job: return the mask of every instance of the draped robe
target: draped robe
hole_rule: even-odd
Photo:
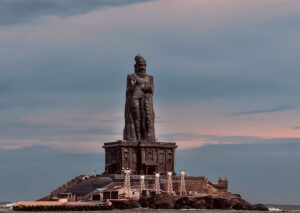
[[[127,86],[126,93],[125,112],[124,114],[125,118],[125,127],[123,131],[123,139],[129,141],[142,141],[155,142],[155,135],[154,124],[155,116],[153,106],[153,89],[154,91],[153,77],[147,74],[139,75],[134,73],[127,76]],[[135,82],[134,84],[131,82]]]

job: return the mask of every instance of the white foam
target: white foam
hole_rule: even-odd
[[[7,208],[12,209],[14,204],[16,203],[6,203],[8,204],[0,205],[0,207],[5,208]]]
[[[270,206],[269,211],[280,211],[280,209],[279,208],[275,208],[271,207]]]

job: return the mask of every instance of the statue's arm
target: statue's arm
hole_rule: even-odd
[[[135,85],[135,81],[136,82],[134,78],[130,75],[128,75],[127,78],[127,90],[125,91],[130,92],[134,89]]]
[[[151,93],[155,92],[154,91],[154,83],[153,76],[150,76],[150,81],[151,89]]]

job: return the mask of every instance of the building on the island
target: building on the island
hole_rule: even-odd
[[[92,200],[95,201],[103,201],[103,191],[107,189],[105,188],[96,188],[92,193]]]
[[[70,192],[62,192],[55,196],[51,196],[51,200],[53,201],[68,202],[75,202],[76,200],[76,195]]]
[[[131,189],[130,192],[129,197],[126,197],[126,190],[124,186],[116,186],[109,188],[95,189],[93,192],[92,200],[94,201],[98,201],[105,202],[106,200],[119,199],[126,199],[139,200],[141,195],[139,189]]]
[[[218,179],[218,183],[216,184],[214,184],[212,185],[220,191],[223,192],[228,192],[228,178],[226,177],[224,178],[220,177]]]

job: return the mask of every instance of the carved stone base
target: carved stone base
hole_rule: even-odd
[[[114,142],[104,143],[105,155],[105,174],[120,174],[123,168],[132,170],[132,174],[146,174],[144,175],[152,174],[155,172],[160,172],[165,175],[169,171],[174,172],[174,163],[175,149],[177,148],[176,143],[164,142],[157,142],[153,143],[145,142],[140,142],[122,141],[121,140]]]

